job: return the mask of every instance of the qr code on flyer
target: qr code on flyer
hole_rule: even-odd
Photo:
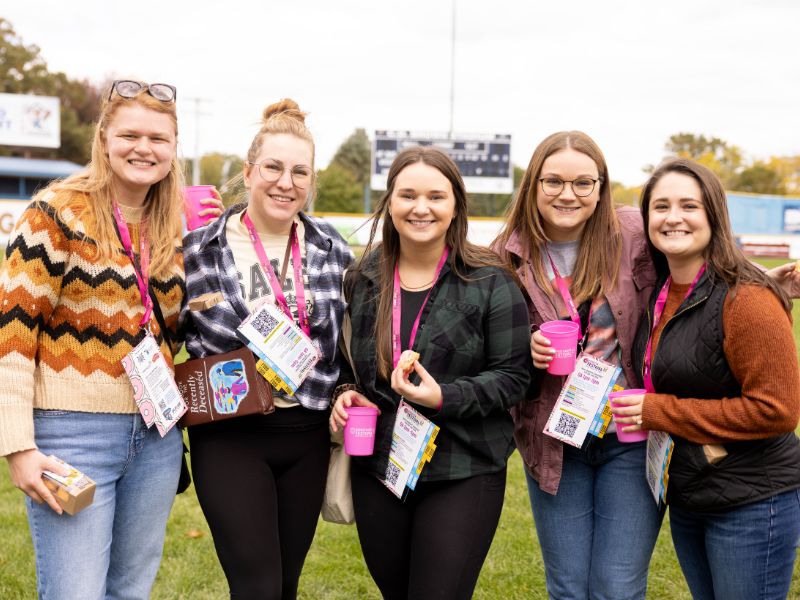
[[[390,461],[387,466],[385,477],[385,483],[388,485],[393,486],[397,484],[401,471],[395,464]]]
[[[260,334],[266,337],[278,324],[277,320],[265,311],[262,311],[254,315],[253,319],[250,321],[250,325]]]
[[[568,437],[572,437],[580,424],[580,420],[577,418],[562,412],[559,416],[559,419],[555,427],[553,432],[564,435]]]

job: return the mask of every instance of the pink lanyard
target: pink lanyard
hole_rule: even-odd
[[[401,320],[401,286],[398,266],[396,263],[394,271],[393,302],[392,307],[392,337],[393,359],[393,367],[397,366],[401,353],[402,353],[400,336]],[[411,329],[408,347],[412,348],[420,321],[422,313],[444,265],[448,257],[450,249],[446,246],[437,266],[432,286],[428,291]]]
[[[584,334],[581,323],[579,314],[572,298],[567,282],[561,276],[547,248],[545,247],[546,252],[552,269],[557,287],[566,307],[571,320],[578,325],[580,334],[580,339],[584,340]],[[592,309],[590,301],[590,307],[589,316],[587,320],[587,333],[590,326],[591,313]]]
[[[297,223],[293,222],[289,236],[289,243],[291,247],[298,318],[299,324],[302,330],[307,336],[311,337],[305,298],[305,291],[299,242],[297,236]],[[294,319],[283,292],[282,287],[269,261],[260,238],[246,210],[241,219],[248,231],[253,245],[262,267],[269,280],[272,289],[275,296],[276,302],[283,312],[292,320]]]
[[[150,320],[153,308],[153,302],[149,294],[149,266],[150,254],[149,245],[147,241],[147,237],[142,230],[139,235],[140,249],[140,269],[137,269],[137,263],[135,259],[132,247],[132,242],[128,226],[124,219],[118,204],[113,202],[114,216],[119,232],[124,251],[131,261],[134,269],[141,298],[145,311],[143,316],[140,322],[140,326],[145,326]]]
[[[653,322],[650,335],[647,344],[644,360],[643,375],[645,388],[649,394],[655,392],[652,381],[651,368],[653,335],[661,320],[668,296],[672,278],[669,276],[659,293],[655,304],[653,316]],[[692,282],[683,299],[684,301],[690,295],[706,268],[704,263]]]

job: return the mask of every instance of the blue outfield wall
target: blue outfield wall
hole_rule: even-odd
[[[733,231],[737,234],[795,235],[800,233],[800,197],[794,197],[759,195],[755,195],[733,192],[729,192],[727,196]]]

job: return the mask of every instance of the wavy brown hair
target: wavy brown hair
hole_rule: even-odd
[[[376,343],[378,373],[388,380],[392,370],[391,330],[386,325],[392,322],[392,299],[394,288],[394,269],[400,254],[400,238],[389,213],[390,203],[398,175],[406,168],[419,162],[437,169],[452,185],[455,204],[454,215],[446,234],[445,242],[450,248],[449,264],[454,274],[463,280],[470,281],[466,270],[487,266],[499,267],[505,270],[506,266],[496,254],[488,249],[467,241],[468,219],[468,198],[463,179],[456,165],[446,153],[434,147],[415,146],[405,149],[396,156],[388,172],[387,188],[371,218],[372,223],[369,240],[364,252],[356,267],[356,271],[364,269],[377,270],[380,284],[376,300],[378,304],[374,328]],[[376,244],[377,230],[382,221],[381,242]]]
[[[785,291],[770,277],[749,261],[736,245],[730,221],[725,190],[719,178],[708,168],[688,159],[678,158],[664,163],[657,168],[646,183],[642,191],[641,208],[645,231],[649,232],[649,207],[655,186],[666,174],[675,173],[689,177],[696,181],[701,190],[703,204],[711,230],[711,238],[703,253],[708,266],[707,271],[712,279],[718,277],[730,286],[732,298],[736,294],[736,286],[747,284],[757,285],[768,288],[778,297],[787,313],[791,315],[792,303]],[[648,233],[648,242],[658,274],[663,278],[670,274],[666,256],[652,244]]]
[[[528,261],[532,265],[535,283],[542,289],[552,294],[552,288],[544,267],[543,250],[548,239],[544,231],[536,199],[539,188],[538,184],[543,164],[548,157],[563,150],[570,149],[583,153],[593,160],[598,168],[600,189],[600,198],[595,210],[586,223],[580,242],[578,255],[572,276],[571,293],[577,305],[588,299],[608,292],[615,284],[618,273],[622,246],[620,228],[612,201],[607,165],[601,150],[589,136],[579,131],[562,131],[548,136],[536,148],[521,182],[518,193],[507,211],[505,225],[492,245],[508,265],[515,269],[520,266],[505,248],[513,233],[517,233],[523,248],[523,262]]]
[[[36,199],[44,199],[54,192],[53,207],[67,218],[68,223],[80,220],[87,224],[87,234],[97,243],[95,259],[109,260],[119,250],[120,244],[116,230],[113,213],[114,190],[113,177],[106,142],[107,129],[120,107],[141,106],[149,110],[169,115],[174,125],[176,144],[178,132],[175,102],[161,102],[144,92],[131,99],[112,93],[111,98],[104,101],[94,133],[90,161],[85,170],[60,181],[56,181],[37,194]],[[174,152],[169,171],[165,178],[152,185],[147,193],[145,215],[147,223],[147,235],[151,244],[151,275],[156,277],[169,274],[173,268],[176,249],[180,244],[181,229],[183,175],[177,157]],[[88,197],[89,201],[81,200]]]

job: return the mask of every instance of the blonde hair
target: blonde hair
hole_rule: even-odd
[[[269,135],[280,134],[292,135],[309,143],[311,151],[312,182],[308,189],[308,196],[306,201],[305,209],[314,196],[316,189],[316,176],[314,167],[315,147],[313,136],[305,123],[307,113],[300,110],[299,105],[293,100],[288,97],[266,107],[262,114],[261,127],[253,139],[246,156],[246,162],[255,163],[262,148],[265,137]],[[243,173],[232,178],[225,186],[234,188],[243,182]],[[247,190],[243,190],[240,196],[241,200],[247,200]],[[248,169],[251,165],[245,164],[243,168]]]
[[[36,200],[48,196],[51,191],[56,193],[51,205],[60,213],[68,207],[72,210],[73,220],[82,220],[86,225],[87,233],[96,243],[95,259],[109,260],[118,252],[119,242],[113,215],[113,172],[109,160],[106,139],[107,129],[120,107],[137,105],[170,116],[175,129],[176,143],[178,130],[175,102],[161,102],[144,92],[130,99],[112,93],[111,98],[103,102],[100,116],[96,125],[92,144],[91,159],[85,170],[60,181],[54,182],[36,195]],[[151,244],[151,275],[156,277],[168,274],[173,267],[176,248],[180,243],[181,227],[183,175],[176,154],[172,158],[169,171],[164,178],[151,186],[147,194],[145,217],[147,224],[147,235]],[[82,195],[88,196],[90,200],[87,204],[79,200]]]

